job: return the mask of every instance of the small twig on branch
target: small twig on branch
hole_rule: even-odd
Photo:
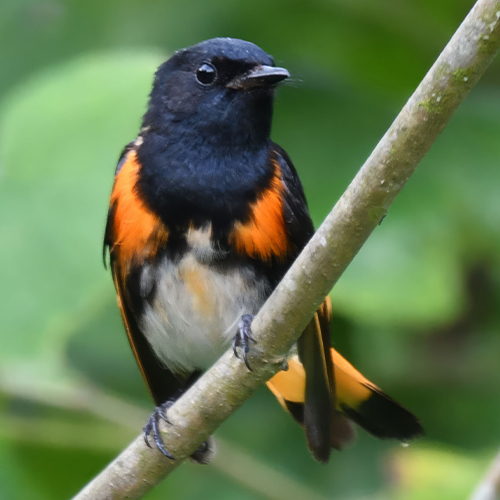
[[[250,359],[254,369],[252,373],[229,351],[182,396],[169,411],[170,424],[165,428],[163,434],[166,446],[176,457],[175,461],[168,460],[158,451],[147,448],[141,435],[98,476],[76,496],[74,500],[139,499],[167,476],[255,392],[257,388],[279,370],[286,354],[332,287],[337,281],[386,212],[421,160],[444,128],[453,113],[482,75],[500,47],[500,0],[479,0],[462,24],[350,185],[280,284],[255,318],[252,327],[261,354]]]
[[[471,500],[498,500],[500,497],[500,451],[494,459],[488,472],[471,497]]]

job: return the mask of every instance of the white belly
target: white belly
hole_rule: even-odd
[[[256,314],[268,295],[269,291],[264,280],[257,281],[252,270],[231,270],[224,272],[197,258],[194,252],[190,252],[176,264],[166,258],[156,268],[144,269],[144,279],[154,279],[156,283],[156,290],[153,302],[147,304],[141,320],[141,328],[158,357],[172,372],[188,374],[197,369],[205,370],[211,366],[228,347],[237,331],[237,324],[243,314]]]

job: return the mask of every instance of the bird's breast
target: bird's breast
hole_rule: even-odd
[[[155,264],[147,264],[142,268],[141,287],[154,290],[152,296],[145,305],[141,318],[141,329],[159,358],[173,373],[188,374],[196,370],[204,370],[210,367],[228,347],[237,330],[237,324],[243,314],[256,314],[270,292],[266,278],[257,275],[256,271],[248,266],[220,265],[225,256],[213,248],[208,230],[191,231],[187,236],[188,249],[181,257],[174,260],[166,256]]]

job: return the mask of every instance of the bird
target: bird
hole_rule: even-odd
[[[166,447],[159,430],[160,420],[168,420],[168,409],[229,347],[251,369],[247,356],[255,342],[251,330],[252,320],[315,232],[300,178],[287,152],[270,138],[275,90],[291,76],[287,69],[275,65],[273,57],[252,42],[231,38],[213,38],[178,51],[157,69],[139,135],[123,149],[116,166],[104,237],[104,260],[109,262],[120,312],[132,351],[156,406],[143,431],[148,446],[153,442],[168,459],[176,459]],[[367,379],[331,346],[331,301],[327,296],[299,339],[285,367],[266,383],[282,407],[303,427],[310,452],[318,462],[328,462],[332,448],[340,450],[355,438],[354,422],[377,437],[407,441],[422,434],[420,420]],[[207,440],[190,458],[204,464],[214,455],[214,440]]]

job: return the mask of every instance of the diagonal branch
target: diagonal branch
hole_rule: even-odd
[[[469,500],[498,500],[500,493],[500,451],[495,457],[486,475],[471,496]]]
[[[265,382],[280,369],[288,351],[325,297],[386,213],[390,205],[445,126],[453,113],[487,68],[500,46],[500,0],[479,0],[469,14],[345,192],[280,284],[255,318],[252,327],[258,343],[251,362],[255,372],[251,372],[229,351],[181,397],[168,412],[172,425],[166,426],[164,436],[166,445],[176,458],[175,462],[168,460],[158,451],[148,449],[140,436],[98,476],[77,495],[74,500],[137,499],[143,496],[169,474],[205,440]]]

